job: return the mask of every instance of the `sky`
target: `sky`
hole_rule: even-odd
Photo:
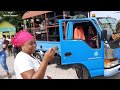
[[[96,14],[96,17],[106,17],[107,16],[115,18],[118,20],[120,19],[120,11],[93,11],[92,10],[91,15],[94,14]]]

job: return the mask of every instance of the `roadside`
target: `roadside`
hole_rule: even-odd
[[[77,77],[74,70],[72,68],[68,68],[67,66],[67,68],[63,66],[61,67],[59,67],[55,64],[51,64],[49,65],[48,66],[46,72],[46,74],[50,76],[54,79],[77,79]],[[14,56],[11,56],[7,57],[7,63],[10,73],[12,76],[11,80],[12,79],[16,79],[14,71],[13,62],[14,64]],[[0,79],[7,79],[7,78],[6,74],[1,65],[0,66]]]
[[[47,68],[46,74],[49,76],[50,76],[54,79],[78,79],[76,75],[75,70],[71,68],[68,67],[70,66],[60,66],[60,67],[53,63],[54,64],[49,64]],[[14,64],[14,56],[11,56],[7,57],[7,63],[10,73],[12,76],[11,80],[12,79],[16,79],[14,71],[13,62]],[[107,78],[101,77],[96,77],[92,79],[120,79],[120,73],[117,74],[111,77],[105,77]],[[0,64],[0,79],[7,79],[5,72],[1,66]]]
[[[12,79],[15,79],[16,78],[15,75],[13,65],[14,60],[14,56],[10,56],[8,57],[7,58],[7,64],[9,71],[12,76],[11,80]],[[0,79],[7,79],[7,78],[6,74],[1,65],[0,66]]]

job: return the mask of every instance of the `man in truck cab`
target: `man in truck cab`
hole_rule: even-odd
[[[87,41],[90,46],[94,48],[95,48],[98,46],[96,45],[97,43],[96,44],[97,36],[95,32],[95,31],[92,26],[89,26],[88,29],[88,37]]]
[[[74,30],[74,39],[78,39],[85,40],[85,36],[84,31],[82,26],[77,26]]]

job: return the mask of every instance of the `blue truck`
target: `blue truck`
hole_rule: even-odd
[[[73,65],[74,68],[79,79],[87,79],[93,77],[99,76],[103,76],[108,77],[116,74],[119,73],[120,70],[119,59],[114,57],[113,52],[115,48],[111,48],[111,45],[114,45],[109,43],[110,40],[111,42],[111,36],[115,31],[116,20],[112,18],[108,17],[109,18],[103,17],[105,18],[98,18],[94,17],[96,18],[91,18],[71,19],[59,19],[59,24],[53,27],[57,27],[55,28],[51,27],[53,26],[48,27],[49,29],[50,30],[46,33],[48,34],[44,33],[36,32],[37,36],[37,37],[36,41],[37,45],[36,51],[34,55],[42,61],[42,58],[47,50],[47,49],[52,48],[56,46],[58,47],[58,50],[57,50],[55,55],[57,63],[57,65]],[[74,31],[77,26],[79,26],[79,24],[83,28],[85,36],[85,40],[79,39],[74,39]],[[43,40],[42,35],[43,37],[48,39]],[[89,27],[92,27],[92,30],[89,29]],[[90,32],[94,33],[94,35],[90,35],[92,34]],[[48,35],[48,36],[50,38],[44,37]],[[89,38],[92,37],[92,39]]]

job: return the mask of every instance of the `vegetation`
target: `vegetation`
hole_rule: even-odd
[[[27,11],[0,11],[0,15],[2,19],[1,22],[3,20],[7,21],[16,27],[16,30],[19,31],[23,22],[22,19],[23,14]],[[16,15],[17,16],[12,16],[12,15]]]

